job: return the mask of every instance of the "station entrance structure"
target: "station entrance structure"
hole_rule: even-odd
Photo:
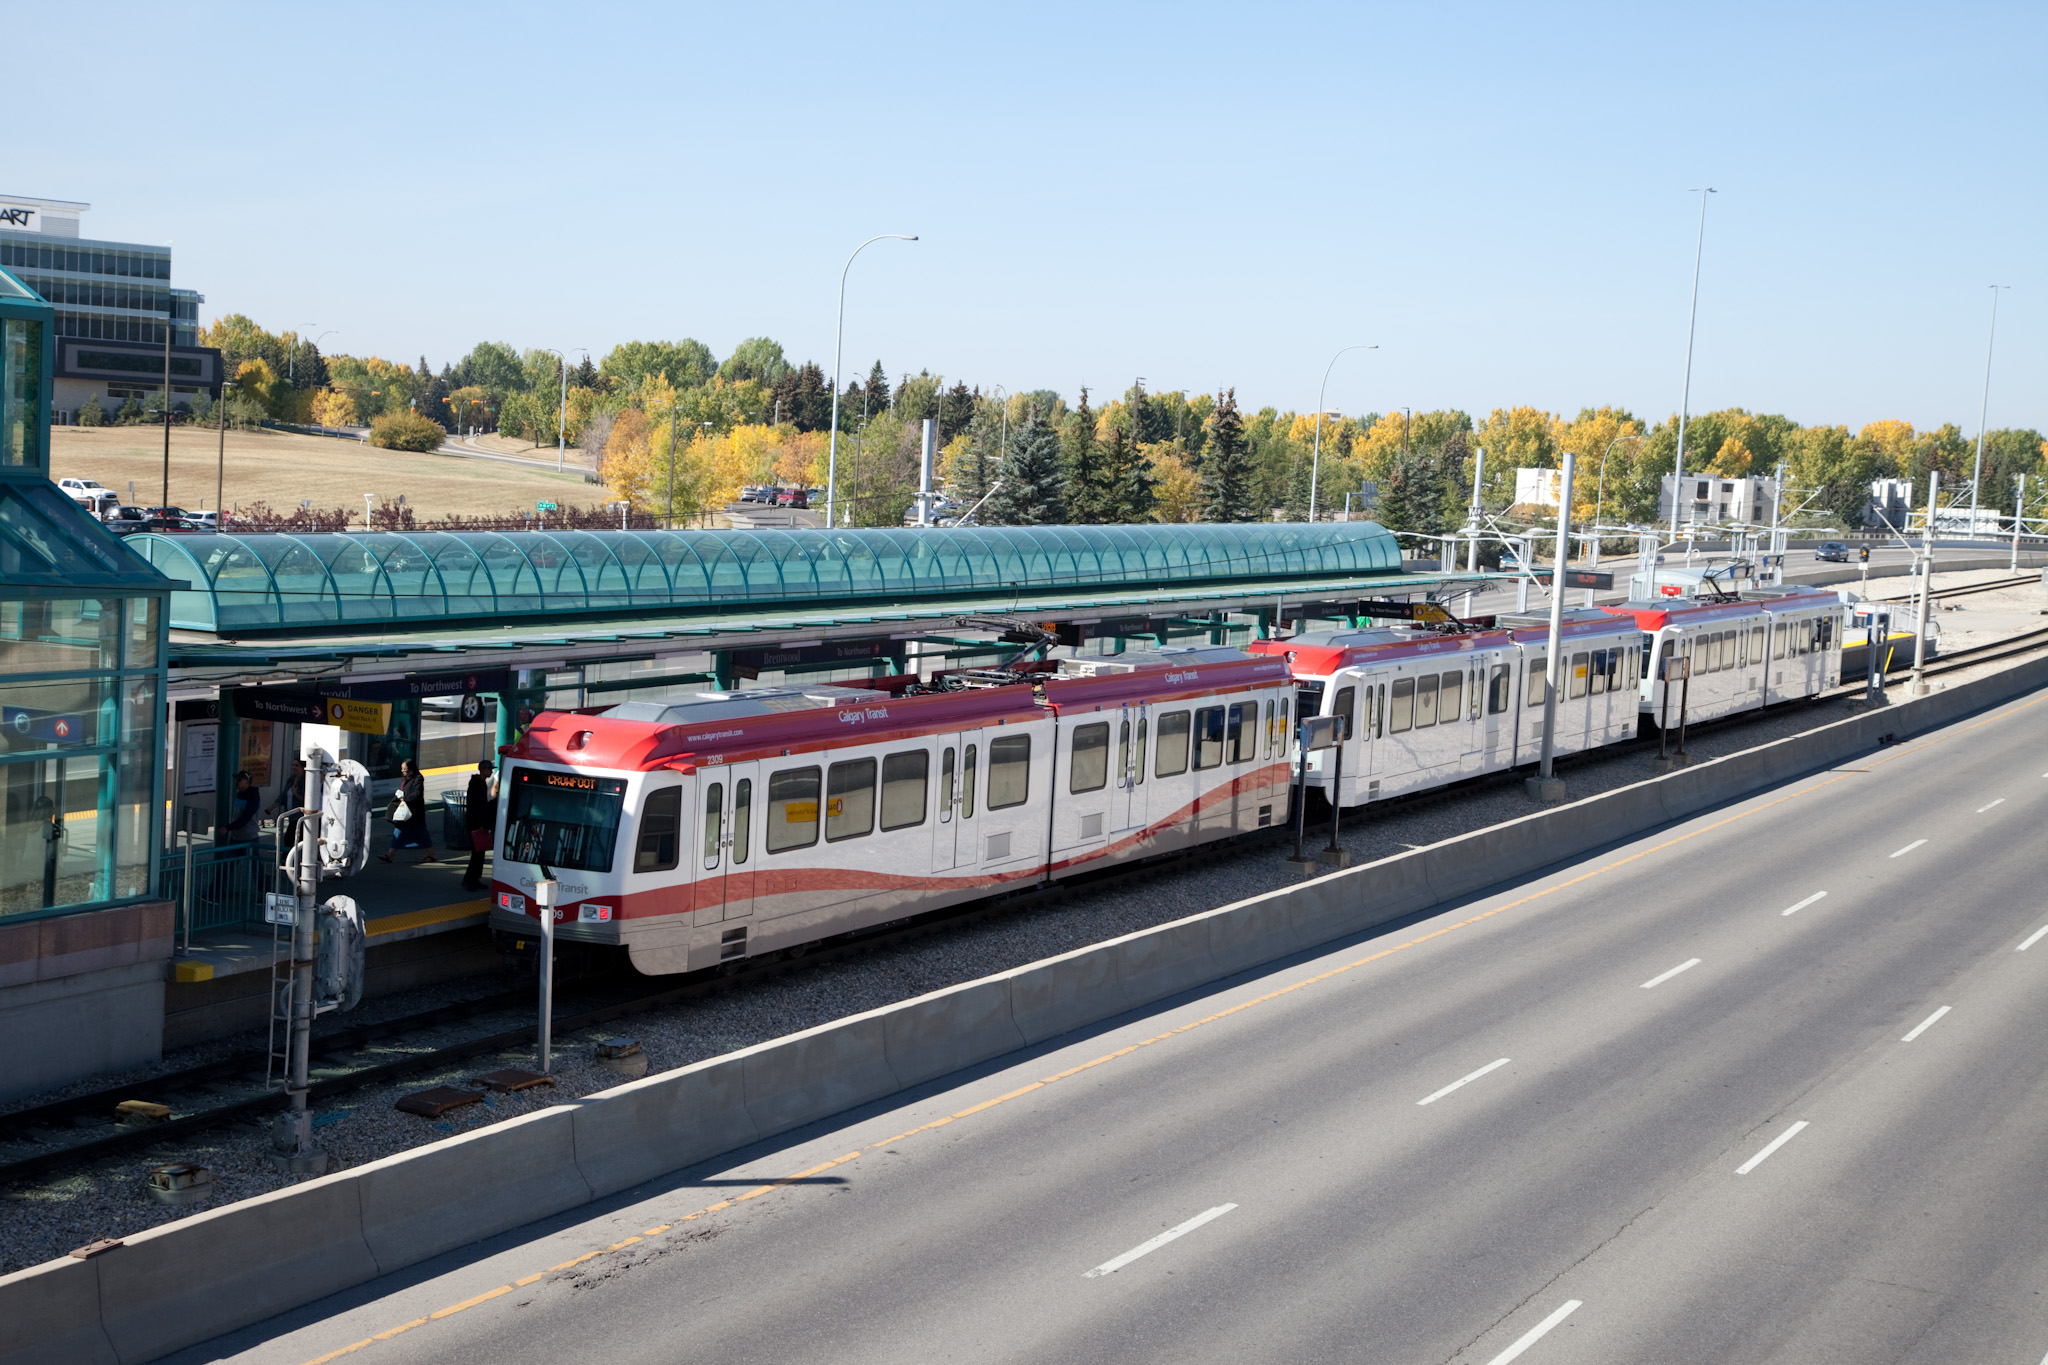
[[[170,596],[168,662],[176,766],[195,753],[211,771],[168,774],[187,830],[226,821],[236,772],[249,771],[267,806],[310,745],[365,763],[380,801],[396,786],[399,762],[410,757],[425,771],[437,842],[460,848],[459,801],[470,773],[541,711],[798,682],[861,681],[995,662],[1018,648],[1001,640],[1003,622],[1053,632],[1060,654],[1111,654],[1168,643],[1238,644],[1315,624],[1357,624],[1365,599],[1397,599],[1473,585],[1482,575],[1404,569],[1395,536],[1375,523],[1351,522],[858,530],[426,532],[132,536],[127,544],[181,588]],[[486,906],[420,873],[388,904],[370,905],[373,947],[400,922],[408,935],[482,924]],[[227,863],[262,857],[256,849],[200,848],[198,930],[244,925],[260,905],[262,868],[245,878]],[[186,743],[190,726],[211,729],[206,743]]]

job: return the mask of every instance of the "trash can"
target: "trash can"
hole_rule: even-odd
[[[443,847],[467,853],[471,843],[466,824],[466,791],[449,790],[440,793],[443,810],[443,822],[440,842]]]

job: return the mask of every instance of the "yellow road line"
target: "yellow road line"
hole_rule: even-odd
[[[1868,768],[1852,769],[1739,812],[1476,915],[1305,978],[1059,1072],[795,1174],[768,1182],[734,1198],[723,1200],[603,1249],[593,1251],[513,1282],[521,1287],[675,1229],[679,1225],[783,1188],[909,1138],[992,1109],[1066,1079],[1305,988],[1322,983],[1510,910],[1545,898],[1803,796],[1819,792],[1851,775],[1857,775],[2048,701],[2046,695],[1926,741],[1896,748],[1890,754],[1871,760]],[[321,1365],[430,1320],[419,1319],[305,1363]],[[448,1316],[512,1291],[513,1285],[506,1285],[429,1315],[432,1320]]]

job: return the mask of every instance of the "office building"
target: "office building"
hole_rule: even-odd
[[[171,400],[174,407],[203,391],[217,398],[222,378],[220,352],[197,345],[199,292],[172,286],[172,248],[168,245],[121,242],[82,237],[80,219],[89,204],[0,194],[0,265],[55,308],[56,357],[50,393],[53,422],[69,423],[89,397],[97,396],[110,411],[130,396],[142,401],[162,393],[165,371],[165,328],[169,326]]]
[[[1664,475],[1661,481],[1659,521],[1670,522],[1674,498],[1678,499],[1678,520],[1680,524],[1740,523],[1766,526],[1774,520],[1775,480],[1761,476],[1729,477],[1687,474],[1681,479],[1675,475]]]

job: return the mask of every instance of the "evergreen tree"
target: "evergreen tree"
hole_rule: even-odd
[[[447,401],[449,391],[444,378],[433,373],[423,356],[420,363],[420,373],[425,379],[424,387],[418,396],[418,412],[427,418],[442,425],[445,429],[454,430],[454,423]]]
[[[1001,485],[985,506],[982,522],[997,525],[1056,525],[1064,521],[1061,472],[1061,444],[1057,433],[1034,406],[1009,432],[1006,457],[1001,468]]]
[[[1099,444],[1096,435],[1096,416],[1089,402],[1087,387],[1082,386],[1078,406],[1064,424],[1061,464],[1066,519],[1071,524],[1093,524],[1108,520]]]
[[[1425,534],[1441,534],[1445,529],[1443,510],[1448,498],[1442,466],[1437,450],[1413,449],[1396,456],[1385,478],[1381,479],[1377,520],[1391,530]],[[1416,546],[1403,547],[1414,552]]]
[[[1243,434],[1242,424],[1233,388],[1220,395],[1216,407],[1208,421],[1208,450],[1203,470],[1204,518],[1214,522],[1250,522],[1262,519],[1263,513],[1257,494],[1258,473]]]
[[[858,410],[864,401],[867,415],[871,417],[889,409],[890,405],[890,388],[882,362],[877,359],[873,364],[859,400],[852,405]]]
[[[963,512],[979,503],[995,481],[1008,450],[1002,405],[992,400],[978,401],[967,432],[968,444],[964,456],[953,465],[952,483],[954,494],[964,503]],[[985,521],[987,508],[977,515],[977,520]]]
[[[974,413],[974,397],[962,380],[940,398],[938,418],[938,437],[941,447],[947,444],[968,427]]]
[[[599,385],[599,370],[592,362],[589,355],[585,353],[579,365],[571,371],[570,384],[574,387],[596,390]]]
[[[1100,461],[1101,521],[1113,524],[1130,524],[1150,520],[1155,500],[1155,482],[1149,462],[1124,425],[1118,425],[1114,430]]]
[[[309,342],[302,342],[297,349],[295,364],[296,383],[292,386],[299,391],[312,391],[328,387],[331,381],[328,364],[316,346]]]

